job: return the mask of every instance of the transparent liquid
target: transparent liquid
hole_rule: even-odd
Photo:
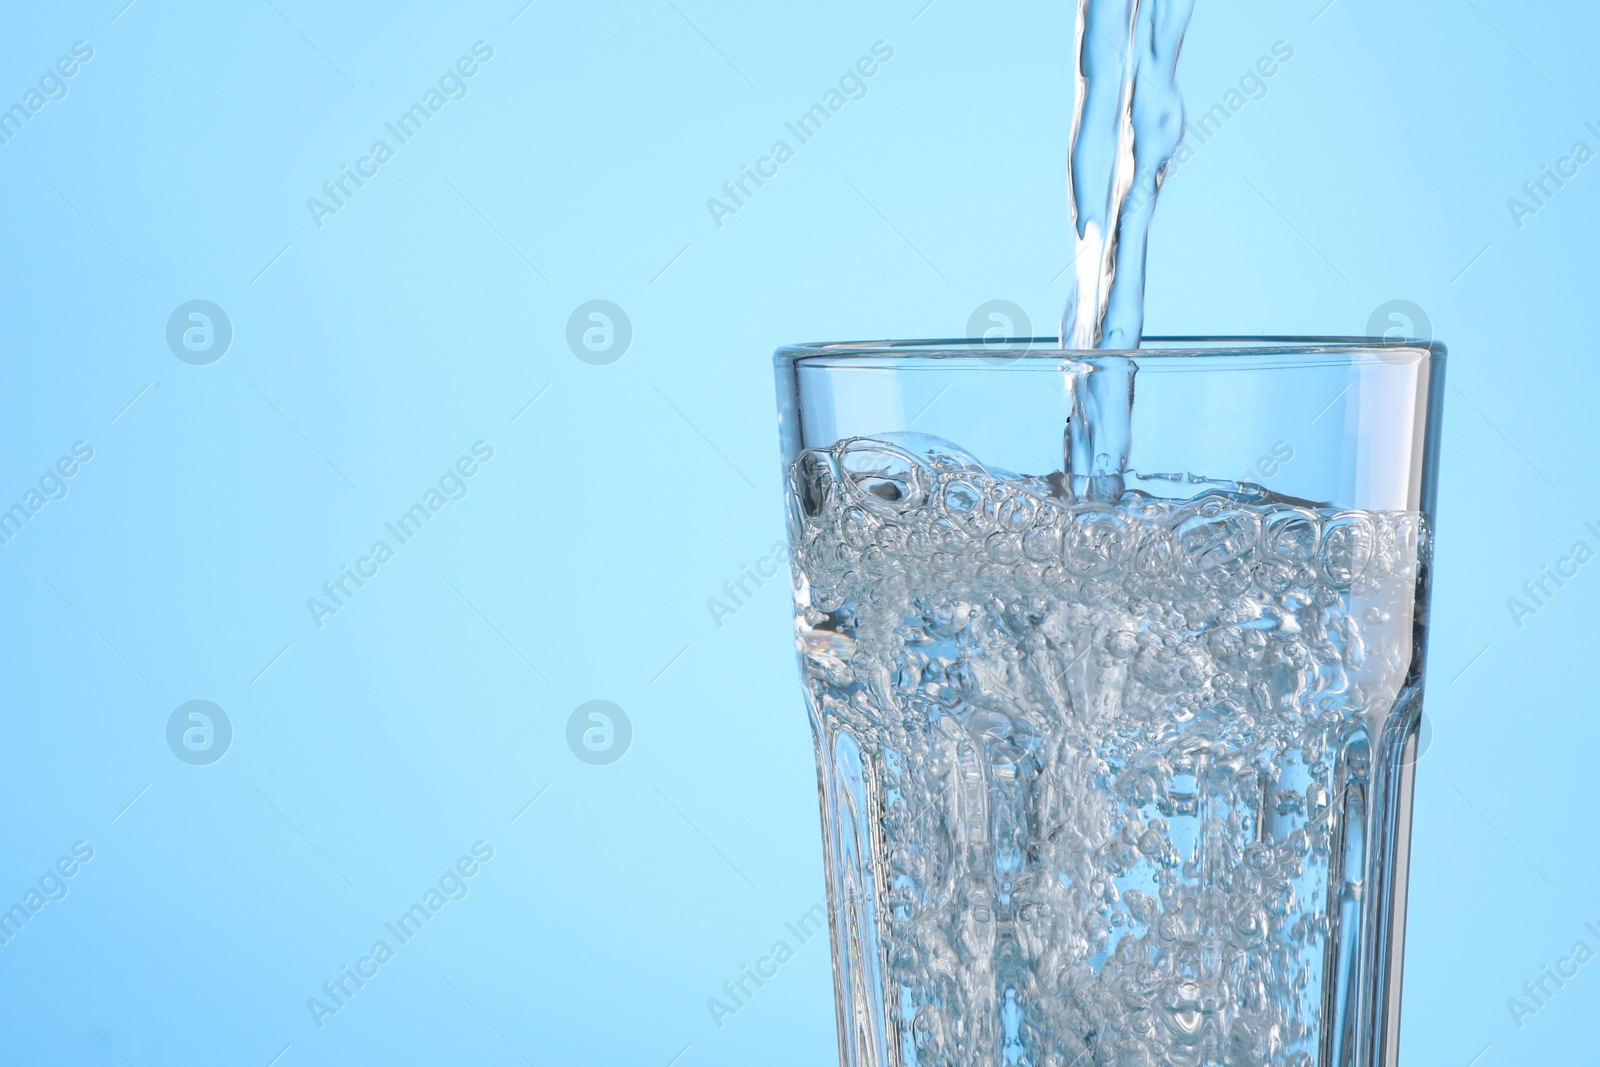
[[[1346,1062],[1353,1037],[1340,1026],[1354,1001],[1364,876],[1372,838],[1372,745],[1416,693],[1415,606],[1426,564],[1427,528],[1418,513],[1338,511],[1289,502],[1235,482],[1182,504],[1130,493],[1111,503],[1066,500],[1062,475],[1036,479],[988,471],[952,445],[911,433],[802,452],[789,471],[799,648],[819,754],[845,1063],[855,1065],[1098,1067],[1307,1066]]]
[[[1147,239],[1159,190],[1184,130],[1183,102],[1176,80],[1176,64],[1195,0],[1080,0],[1075,26],[1074,57],[1075,93],[1067,182],[1068,202],[1074,230],[1073,266],[1061,328],[1062,348],[1138,349],[1142,332]]]

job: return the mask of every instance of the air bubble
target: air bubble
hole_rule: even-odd
[[[955,448],[902,435],[892,440],[857,439],[796,461],[788,478],[802,662],[839,797],[858,805],[860,862],[890,865],[854,892],[881,892],[871,947],[898,1015],[891,1038],[925,1064],[992,1061],[1011,1013],[1017,1062],[1193,1067],[1206,1061],[1292,1065],[1307,1032],[1304,991],[1319,978],[1329,926],[1324,896],[1344,816],[1335,769],[1353,728],[1401,699],[1412,659],[1405,619],[1428,531],[1420,516],[1245,503],[1219,494],[1180,504],[1128,494],[1120,505],[1040,498],[1035,482],[998,477]]]

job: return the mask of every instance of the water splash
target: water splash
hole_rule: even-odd
[[[1183,102],[1175,79],[1176,63],[1195,0],[1079,0],[1075,34],[1076,97],[1069,153],[1068,196],[1075,237],[1074,260],[1061,329],[1062,348],[1137,349],[1142,332],[1144,280],[1147,239],[1157,195],[1183,131]]]

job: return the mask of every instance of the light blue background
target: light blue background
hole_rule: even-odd
[[[400,5],[114,0],[9,7],[0,41],[0,103],[16,100],[79,39],[95,56],[0,152],[4,417],[0,421],[0,507],[10,507],[80,439],[95,455],[0,553],[4,613],[0,905],[14,901],[80,839],[95,855],[0,953],[0,1061],[33,1064],[637,1064],[824,1064],[835,1055],[828,949],[784,930],[824,895],[811,754],[777,582],[716,627],[705,603],[782,536],[769,352],[796,340],[959,334],[981,301],[1008,298],[1053,329],[1069,247],[1063,190],[1071,6],[908,0],[749,6],[698,0]],[[1505,602],[1600,520],[1591,328],[1600,172],[1592,163],[1519,230],[1505,202],[1600,122],[1594,8],[1575,3],[1200,0],[1179,73],[1192,108],[1207,108],[1280,39],[1295,56],[1170,182],[1153,230],[1149,330],[1360,333],[1384,300],[1414,300],[1452,350],[1428,709],[1435,737],[1419,771],[1403,1044],[1408,1065],[1539,1064],[1592,1059],[1600,964],[1589,965],[1519,1030],[1505,1003],[1600,920],[1593,828],[1593,644],[1600,564],[1592,564],[1518,629]],[[321,630],[305,604],[480,439],[495,458]],[[480,39],[495,56],[320,230],[305,203]],[[880,39],[895,57],[720,230],[705,204]],[[495,858],[322,1029],[305,1006],[480,839]],[[599,697],[624,707],[636,732],[626,758],[607,767],[580,763],[564,740],[571,710]],[[166,347],[167,316],[191,298],[217,302],[236,331],[225,359],[192,367]],[[191,698],[224,707],[236,734],[221,762],[191,767],[166,747],[167,717]],[[566,346],[567,316],[596,297],[625,307],[635,338],[619,363],[593,367]],[[782,938],[797,955],[720,1030],[705,1002]]]

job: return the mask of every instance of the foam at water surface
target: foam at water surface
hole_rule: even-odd
[[[789,470],[798,640],[820,750],[840,990],[855,1064],[1201,1067],[1206,1064],[1312,1066],[1346,1008],[1365,842],[1370,744],[1413,686],[1415,602],[1429,544],[1421,515],[1298,506],[1245,486],[1174,503],[1132,493],[1101,503],[1064,499],[1064,480],[993,473],[949,443],[904,433],[801,453]]]

